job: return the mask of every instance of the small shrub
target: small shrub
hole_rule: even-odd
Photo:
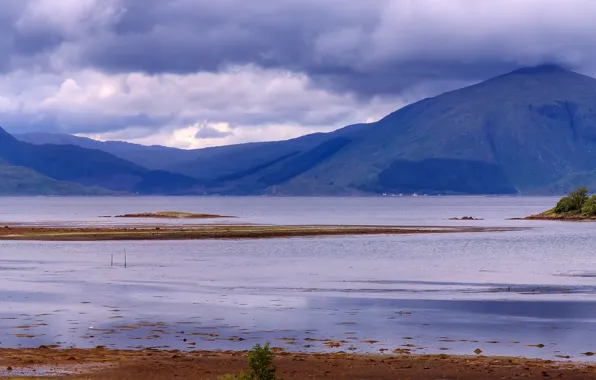
[[[586,200],[581,210],[584,215],[592,217],[596,216],[596,195],[592,195],[588,200]]]
[[[235,375],[230,375],[230,374],[218,377],[218,380],[276,380],[276,367],[273,361],[274,355],[270,348],[270,342],[267,342],[264,347],[258,344],[254,346],[248,355],[248,372]]]
[[[254,346],[248,355],[248,362],[249,370],[248,375],[251,380],[275,380],[276,378],[275,371],[276,373],[276,365],[273,363],[274,355],[270,348],[270,342],[267,342],[263,347],[258,344]]]

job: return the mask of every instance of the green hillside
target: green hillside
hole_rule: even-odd
[[[285,194],[335,194],[358,192],[414,192],[480,194],[535,193],[564,192],[596,168],[596,80],[555,66],[541,66],[521,70],[472,86],[418,102],[403,108],[375,123],[350,127],[329,134],[329,141],[342,139],[341,147],[324,142],[301,155],[310,155],[313,160],[306,170],[295,170],[300,164],[295,156],[237,181],[222,186],[241,188],[249,183],[252,190]],[[291,167],[296,175],[273,184],[265,179],[289,171]],[[317,150],[327,150],[327,154],[317,154]]]
[[[26,168],[8,165],[4,162],[0,161],[0,195],[104,195],[113,194],[113,192],[96,187],[92,188],[73,183],[58,181],[42,175],[30,169]]]
[[[196,179],[180,174],[148,169],[100,150],[83,148],[75,145],[55,145],[51,144],[37,145],[26,143],[18,140],[0,127],[0,158],[11,165],[29,168],[45,176],[59,181],[72,182],[89,187],[95,186],[119,192],[126,192],[142,194],[175,194],[194,193],[201,190],[201,185]]]
[[[125,142],[115,141],[108,141],[104,142],[95,140],[88,138],[64,134],[37,132],[16,134],[13,136],[21,141],[37,145],[49,144],[56,145],[75,145],[83,148],[101,150],[123,159],[152,170],[167,170],[170,166],[186,164],[204,153],[197,150],[189,150],[179,149],[162,146],[147,146]]]

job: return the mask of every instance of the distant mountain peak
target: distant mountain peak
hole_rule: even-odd
[[[539,65],[521,68],[510,73],[513,74],[542,74],[557,73],[572,72],[572,71],[560,65],[554,64],[541,64]]]
[[[0,139],[4,139],[5,140],[9,139],[12,140],[16,140],[13,136],[1,127],[0,128]]]

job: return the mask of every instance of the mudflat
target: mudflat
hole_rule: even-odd
[[[275,357],[278,377],[285,379],[372,379],[384,380],[407,379],[417,380],[456,379],[462,380],[541,379],[547,378],[596,380],[596,366],[570,362],[558,362],[506,357],[463,357],[443,355],[427,356],[395,355],[309,354],[278,352]],[[199,351],[189,352],[148,350],[134,351],[119,351],[100,348],[83,350],[79,349],[60,350],[43,347],[35,349],[0,349],[0,376],[7,377],[35,379],[43,372],[47,376],[67,376],[72,379],[123,380],[143,379],[147,380],[194,379],[216,379],[221,375],[238,373],[246,368],[247,352],[221,352]]]
[[[353,235],[404,234],[419,234],[493,232],[511,230],[510,228],[460,227],[426,227],[404,226],[274,226],[252,225],[229,225],[145,226],[93,227],[56,227],[38,226],[6,225],[0,229],[0,240],[70,241],[142,240],[189,240],[212,239],[252,239],[321,236]]]

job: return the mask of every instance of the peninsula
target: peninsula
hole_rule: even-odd
[[[579,187],[560,199],[554,208],[538,214],[528,216],[523,219],[530,220],[546,220],[581,221],[596,221],[596,195],[588,196],[589,191],[587,187]]]

